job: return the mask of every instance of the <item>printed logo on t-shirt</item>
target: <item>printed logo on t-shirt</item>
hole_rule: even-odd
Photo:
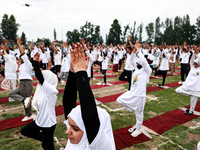
[[[198,77],[200,75],[199,71],[197,71],[196,74]]]
[[[138,80],[137,75],[133,77],[132,85],[133,84],[134,85]]]

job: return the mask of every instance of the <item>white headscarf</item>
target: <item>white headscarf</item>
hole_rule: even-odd
[[[103,149],[106,150],[115,150],[115,146],[113,134],[112,128],[109,115],[104,109],[97,107],[98,114],[100,121],[100,127],[96,137],[95,138],[92,143],[96,143],[93,146],[95,145],[95,147],[90,147],[89,143],[87,138],[86,131],[83,120],[82,119],[81,110],[80,106],[81,105],[77,106],[73,109],[72,110],[68,116],[69,117],[72,119],[83,132],[83,135],[81,141],[77,144],[71,144],[69,139],[67,142],[67,146],[66,144],[65,150],[92,150],[96,148],[98,149],[101,145],[99,145],[103,142],[101,140],[102,138],[99,139],[100,136],[101,138],[102,132],[105,132],[108,138],[109,139],[102,139],[108,141],[109,145],[107,147],[110,149]],[[65,123],[67,125],[67,129],[69,127],[68,120],[66,120]],[[111,147],[113,148],[110,148]]]
[[[200,60],[196,59],[193,61],[196,62],[199,66],[200,64]]]
[[[56,88],[57,86],[58,81],[57,77],[52,71],[48,70],[43,70],[45,71],[42,71],[43,76],[45,81],[52,85]],[[37,100],[39,95],[43,92],[40,88],[40,84],[38,82],[36,90],[34,94],[34,96],[32,102],[32,107],[37,111],[38,111],[37,109],[36,100]]]

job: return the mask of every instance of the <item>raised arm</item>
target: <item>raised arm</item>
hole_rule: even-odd
[[[96,136],[99,130],[100,125],[100,121],[98,116],[97,109],[94,97],[91,89],[89,84],[88,77],[86,72],[89,60],[86,58],[85,58],[82,46],[78,43],[75,45],[75,49],[72,51],[76,54],[71,57],[74,63],[72,65],[76,74],[76,80],[79,93],[80,103],[81,108],[81,112],[87,135],[88,140],[90,145]]]
[[[21,38],[18,38],[17,42],[21,55],[24,55],[25,53],[24,48],[23,50]]]
[[[39,57],[40,55],[38,51],[34,56],[33,61],[33,66],[35,71],[35,75],[38,80],[39,81],[42,86],[44,82],[44,78],[43,75],[41,71],[38,62],[39,64]]]

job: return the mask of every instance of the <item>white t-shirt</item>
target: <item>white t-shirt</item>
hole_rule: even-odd
[[[103,52],[99,51],[98,52],[98,61],[101,62],[103,61]]]
[[[131,55],[128,53],[126,53],[127,59],[126,57],[125,70],[129,71],[133,71],[135,69],[131,63],[130,58],[131,60]]]
[[[114,50],[113,59],[113,64],[118,64],[119,63],[119,59],[118,50],[116,50],[115,52]],[[116,53],[118,54],[115,54]]]
[[[21,58],[23,59],[24,63],[20,65],[19,70],[19,72],[18,76],[19,80],[24,79],[28,79],[32,80],[32,75],[31,77],[32,69],[32,65],[28,58],[26,54],[24,54]]]
[[[170,56],[168,50],[169,49],[166,49],[162,51],[161,54],[161,59],[160,70],[164,71],[169,70],[169,62]],[[163,53],[165,56],[166,57],[163,57]]]
[[[184,64],[188,64],[189,60],[190,53],[188,51],[187,53],[183,52],[181,54],[180,52],[181,63]]]
[[[119,59],[122,59],[123,57],[123,51],[121,50],[118,51]]]
[[[108,69],[108,65],[109,59],[107,56],[104,60],[103,58],[102,65],[102,70],[107,70]]]
[[[94,61],[94,59],[92,55],[92,53],[91,55],[89,51],[90,50],[86,51],[86,54],[89,58],[89,63],[87,69],[87,73],[88,77],[91,77],[91,68]]]
[[[59,50],[56,55],[56,53],[54,53],[54,64],[57,65],[61,65],[61,52]]]
[[[43,91],[38,97],[37,103],[38,109],[36,121],[36,124],[41,127],[50,127],[56,124],[56,116],[55,107],[57,99],[58,90],[50,84],[48,82],[44,81],[43,85],[40,85],[40,89]]]
[[[5,79],[16,79],[17,77],[16,72],[18,68],[18,66],[16,62],[16,58],[13,56],[9,54],[10,55],[4,55],[5,61]]]
[[[157,50],[154,52],[153,51],[152,58],[153,58],[152,61],[153,59],[152,65],[154,65],[158,66],[159,65],[160,51],[159,49]]]
[[[34,58],[34,56],[38,51],[37,47],[36,49],[35,47],[31,52],[31,58]]]
[[[61,72],[69,72],[70,66],[70,55],[68,54],[64,57],[63,57],[62,61]]]
[[[48,54],[45,50],[44,54],[42,51],[40,54],[40,59],[42,59],[42,63],[48,63]]]

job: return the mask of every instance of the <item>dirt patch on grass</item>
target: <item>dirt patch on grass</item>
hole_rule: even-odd
[[[110,108],[112,109],[116,109],[121,108],[123,107],[115,101],[113,102],[108,103],[110,104]]]
[[[114,85],[106,87],[103,87],[98,89],[94,89],[92,90],[94,94],[94,95],[98,95],[100,97],[108,96],[112,94],[113,95],[126,92],[127,91],[124,87],[124,86],[120,84],[121,85]]]

